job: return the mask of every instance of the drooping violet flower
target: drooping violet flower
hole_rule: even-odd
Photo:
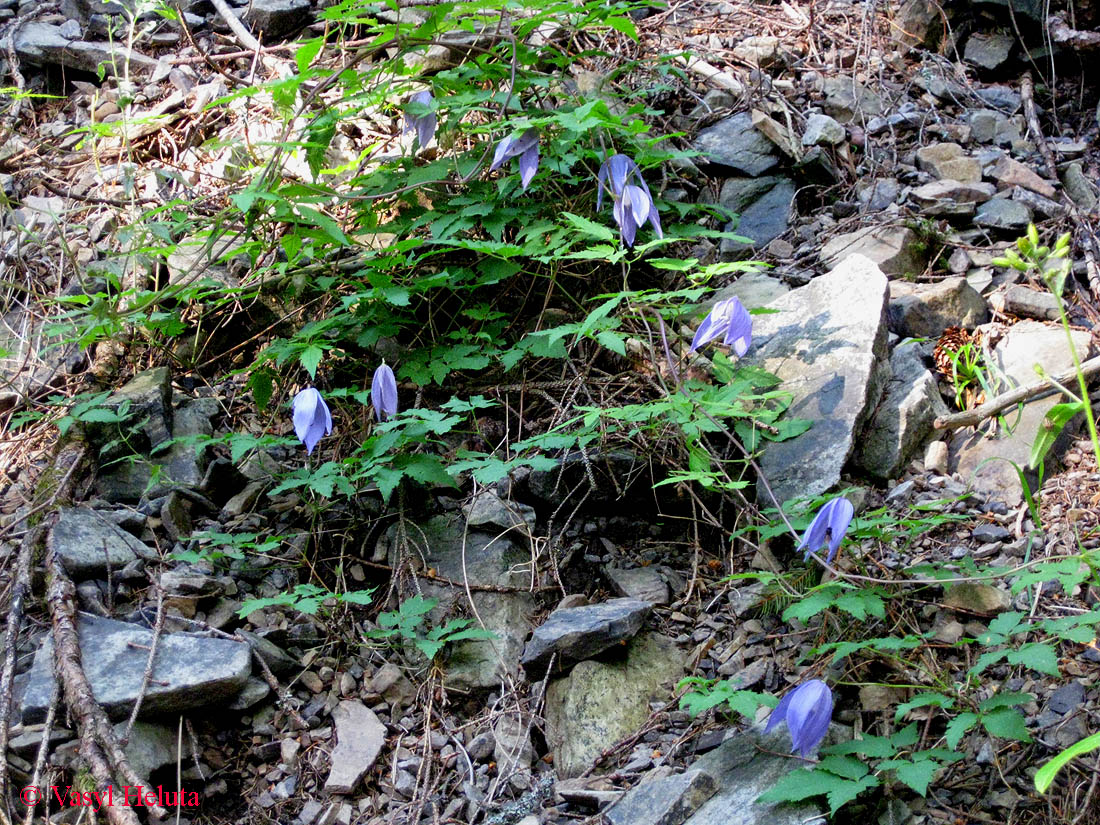
[[[598,174],[597,212],[601,209],[605,186],[609,190],[613,203],[613,215],[620,228],[624,244],[632,248],[638,227],[648,219],[659,239],[663,237],[659,216],[650,191],[636,163],[625,155],[617,154],[610,157],[601,167]]]
[[[781,721],[786,721],[792,739],[792,752],[797,751],[805,760],[821,741],[827,732],[834,706],[833,696],[827,684],[820,680],[814,679],[806,682],[784,696],[776,708],[772,711],[764,732],[769,734]]]
[[[326,403],[316,388],[306,388],[297,394],[292,403],[292,417],[296,435],[306,447],[308,456],[323,436],[332,433],[332,422],[331,415]]]
[[[391,368],[384,363],[375,370],[372,381],[371,399],[377,419],[381,422],[397,413],[397,387],[395,377]]]
[[[496,148],[490,171],[494,171],[506,161],[514,157],[518,157],[522,189],[526,189],[537,171],[539,164],[539,135],[537,129],[531,128],[521,132],[517,131],[510,136],[500,141]]]
[[[731,346],[738,357],[744,357],[751,343],[752,333],[752,320],[750,314],[737,297],[735,296],[716,303],[700,325],[693,338],[689,353],[718,338],[722,338],[724,344]]]
[[[437,124],[437,117],[433,111],[422,115],[414,115],[406,111],[404,118],[404,133],[415,131],[421,148],[425,147],[430,143],[434,136]],[[412,96],[409,102],[430,106],[434,101],[431,91],[422,91]]]
[[[810,555],[819,551],[827,541],[829,549],[826,559],[827,564],[832,562],[847,531],[854,514],[854,505],[847,499],[841,496],[829,501],[820,509],[803,536],[796,552],[805,549],[804,560],[808,560]]]

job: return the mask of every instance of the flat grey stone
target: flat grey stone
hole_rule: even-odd
[[[760,465],[780,502],[797,497],[812,497],[828,491],[839,482],[842,469],[853,450],[855,438],[880,397],[890,375],[886,344],[887,332],[885,315],[888,281],[871,260],[859,255],[848,257],[833,270],[786,294],[769,306],[779,312],[754,317],[753,342],[744,363],[761,367],[780,377],[783,388],[794,396],[787,417],[811,420],[812,428],[791,440],[767,443]]]
[[[892,376],[884,394],[864,432],[857,453],[857,463],[874,476],[883,479],[893,478],[921,448],[932,432],[935,418],[947,414],[948,410],[940,394],[937,380],[925,366],[922,346],[915,342],[896,347],[891,356]]]
[[[357,700],[344,700],[337,705],[332,714],[336,729],[337,744],[332,754],[332,767],[324,787],[328,793],[350,794],[377,759],[385,743],[386,729],[374,712]]]
[[[929,338],[938,338],[947,327],[956,325],[970,330],[989,319],[989,311],[985,300],[963,277],[948,278],[933,284],[921,284],[894,280],[890,285],[889,322],[891,331],[902,337]]]
[[[48,541],[61,558],[66,570],[74,580],[79,580],[103,576],[109,568],[115,573],[136,558],[157,559],[157,554],[139,540],[118,526],[109,518],[93,509],[83,507],[71,508],[60,508],[58,520],[51,531]]]
[[[758,176],[777,165],[779,161],[774,144],[752,126],[751,113],[743,112],[721,121],[700,131],[694,142],[694,148],[702,153],[704,160],[739,171],[751,176]]]
[[[138,721],[132,727],[130,737],[124,749],[128,760],[138,777],[147,781],[155,770],[170,764],[174,764],[179,760],[186,762],[190,749],[188,744],[184,744],[184,749],[181,754],[178,748],[178,731],[176,726]],[[114,726],[116,736],[121,738],[125,731],[126,723],[120,722]]]
[[[659,568],[650,566],[649,567],[629,568],[605,567],[603,571],[615,590],[620,596],[657,604],[667,604],[669,600],[669,585]]]
[[[1050,292],[1033,289],[1021,284],[1010,284],[990,295],[989,304],[998,311],[1019,317],[1043,320],[1057,320],[1060,316],[1057,298]]]
[[[545,708],[546,737],[554,755],[555,774],[562,779],[582,774],[603,751],[639,729],[650,717],[650,701],[668,701],[684,671],[684,653],[667,637],[647,633],[639,636],[626,646],[625,654],[614,661],[582,661],[565,677],[553,680],[547,688]]]
[[[867,258],[887,276],[911,277],[923,272],[925,265],[925,253],[918,244],[916,234],[906,226],[870,226],[856,231],[835,236],[828,241],[820,251],[820,259],[826,268],[834,268],[850,256],[861,256]]]
[[[1008,609],[1011,605],[1011,598],[1007,592],[997,587],[988,584],[969,582],[963,582],[950,587],[945,596],[943,602],[944,606],[957,610],[988,616],[995,615]]]
[[[140,372],[108,398],[107,405],[116,411],[127,410],[129,420],[140,424],[152,450],[171,438],[172,418],[172,391],[168,367],[158,367]],[[112,431],[108,429],[106,435],[113,435]],[[106,425],[115,428],[119,425]]]
[[[644,779],[604,814],[612,825],[679,825],[718,790],[717,780],[710,773],[696,769],[690,769],[682,773],[648,781]]]
[[[752,249],[759,249],[775,238],[787,231],[789,227],[789,219],[797,188],[789,181],[783,180],[742,211],[738,220],[731,223],[725,227],[725,231],[735,232],[739,235],[748,239],[750,243],[725,239],[721,241],[720,250],[723,257],[737,257]]]
[[[700,770],[715,776],[719,790],[702,805],[699,810],[685,820],[684,825],[807,825],[825,825],[826,820],[818,805],[811,803],[758,803],[757,798],[770,789],[787,773],[805,766],[800,760],[783,755],[790,751],[790,739],[785,725],[765,736],[761,724],[742,734],[733,736],[689,766],[689,770]]]
[[[807,118],[806,125],[802,138],[802,144],[806,146],[823,145],[834,146],[843,142],[847,135],[845,128],[833,118],[821,113],[814,113]]]
[[[973,33],[967,40],[964,50],[964,60],[985,69],[992,70],[997,68],[1007,61],[1015,43],[1015,37],[1002,33]]]
[[[846,124],[859,117],[869,118],[884,113],[882,98],[869,88],[857,82],[849,75],[831,74],[825,78],[823,86],[824,98],[823,107],[826,113],[842,124]]]
[[[1090,211],[1096,208],[1098,200],[1095,191],[1095,182],[1090,182],[1084,173],[1080,163],[1075,162],[1067,165],[1062,173],[1062,181],[1067,195],[1080,207]]]
[[[516,530],[501,536],[498,528],[481,529],[468,526],[464,514],[452,513],[432,518],[409,530],[410,539],[418,545],[420,558],[440,576],[451,580],[489,587],[526,587],[532,553],[512,540]],[[449,646],[446,673],[447,684],[462,690],[496,685],[504,675],[515,675],[535,608],[534,597],[529,593],[475,591],[471,596],[477,613],[487,630],[495,635],[492,639],[462,641]],[[425,582],[422,589],[426,596],[438,598],[439,602],[429,615],[432,622],[443,623],[452,614],[460,598],[464,605],[466,596],[452,587]],[[389,559],[392,565],[400,559],[395,530],[389,530],[376,549],[376,557]]]
[[[142,705],[142,714],[146,716],[226,703],[243,688],[251,671],[249,645],[229,640],[205,637],[186,633],[168,633],[160,637],[152,682],[146,691]],[[78,617],[78,634],[84,668],[96,700],[112,718],[121,718],[130,712],[140,689],[153,632],[140,626],[81,613]],[[53,637],[48,637],[37,652],[23,699],[23,721],[32,724],[43,719],[49,704],[53,683]]]
[[[518,536],[527,536],[534,530],[536,522],[536,511],[529,505],[512,501],[504,501],[497,494],[490,490],[482,490],[473,501],[462,507],[471,528],[487,525],[507,530],[518,530]]]
[[[1019,110],[1022,105],[1022,99],[1019,93],[1010,87],[999,85],[990,85],[988,86],[979,86],[972,90],[987,106],[1010,114]]]
[[[1011,539],[1012,533],[1004,527],[998,524],[986,523],[978,526],[972,530],[971,537],[975,540],[981,543],[990,543],[998,541],[1006,541]]]
[[[524,649],[520,661],[529,670],[545,669],[553,656],[557,667],[593,657],[613,646],[634,636],[641,628],[652,607],[651,603],[634,599],[620,598],[592,605],[555,610],[537,629]]]
[[[769,275],[765,272],[753,270],[740,275],[736,280],[712,294],[703,305],[709,310],[714,304],[735,296],[749,309],[764,307],[791,290],[781,279]]]
[[[1050,710],[1058,714],[1063,715],[1074,711],[1083,706],[1085,702],[1085,687],[1079,681],[1072,681],[1057,688],[1051,693],[1047,705]]]
[[[255,31],[260,32],[267,38],[278,38],[302,28],[312,20],[310,0],[251,0],[245,13],[243,19],[250,24]]]
[[[59,65],[90,72],[96,73],[102,64],[108,73],[113,73],[115,66],[127,63],[133,71],[150,71],[156,67],[157,61],[132,50],[128,54],[125,48],[117,42],[89,42],[72,38],[73,32],[54,24],[31,20],[19,26],[15,33],[13,44],[17,55],[29,64],[38,65]]]

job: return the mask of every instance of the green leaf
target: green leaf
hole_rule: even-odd
[[[868,767],[860,760],[850,756],[830,755],[821,759],[814,770],[824,770],[845,778],[855,780],[860,778],[869,772]]]
[[[248,386],[252,393],[258,409],[262,413],[266,408],[273,394],[273,375],[269,370],[263,369],[256,370],[249,378]]]
[[[864,791],[878,786],[880,782],[876,776],[868,775],[854,782],[850,782],[831,791],[826,795],[830,806],[830,816],[834,815],[844,804],[853,800]]]
[[[952,750],[956,750],[964,734],[969,730],[977,723],[979,718],[977,714],[972,712],[964,712],[949,721],[945,729],[945,738],[948,748]]]
[[[1075,758],[1100,748],[1100,733],[1096,733],[1079,741],[1065,749],[1039,769],[1034,778],[1035,787],[1041,793],[1045,793],[1062,767]]]
[[[422,454],[416,454],[404,458],[399,465],[406,475],[415,481],[425,484],[452,487],[456,486],[454,480],[444,468],[440,459],[434,456]]]
[[[894,770],[897,779],[905,784],[922,797],[926,795],[928,786],[937,771],[943,766],[939,763],[929,759],[917,759],[912,761],[904,760],[894,760],[889,764],[889,768]],[[881,763],[875,767],[879,769],[887,769],[887,764]]]
[[[613,231],[608,227],[578,215],[568,212],[563,212],[562,215],[577,229],[584,234],[598,240],[607,241],[613,241],[615,236]]]
[[[979,711],[984,713],[995,710],[999,708],[1012,707],[1030,702],[1035,698],[1032,694],[1026,693],[1007,691],[1002,691],[982,701],[979,705]]]
[[[982,716],[981,721],[983,726],[991,735],[1006,739],[1024,742],[1032,741],[1027,729],[1023,715],[1017,709],[1004,707]]]
[[[895,715],[895,722],[900,722],[905,715],[911,710],[919,707],[932,706],[948,709],[954,707],[954,699],[943,694],[939,693],[921,693],[914,697],[909,701],[901,704],[897,709]]]
[[[862,739],[840,742],[822,749],[822,753],[834,755],[859,754],[874,758],[887,758],[892,756],[896,753],[897,747],[889,738],[871,735],[864,735]]]
[[[1052,644],[1033,642],[1024,645],[1017,650],[1009,651],[1004,658],[1010,664],[1023,666],[1053,676],[1060,676],[1057,653]]]
[[[309,65],[318,54],[324,45],[324,37],[319,37],[301,43],[294,56],[299,73],[305,73]]]
[[[311,379],[315,379],[317,368],[324,354],[324,350],[320,346],[314,345],[309,345],[299,353],[299,360],[302,366],[309,374]]]
[[[1084,409],[1082,402],[1066,402],[1056,404],[1048,410],[1032,443],[1028,466],[1034,469],[1038,467],[1054,444],[1068,422]]]

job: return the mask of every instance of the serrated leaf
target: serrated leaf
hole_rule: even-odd
[[[847,779],[855,780],[867,774],[870,769],[860,760],[850,756],[836,755],[829,755],[820,760],[815,770],[824,770]]]
[[[599,240],[608,241],[612,241],[615,236],[613,231],[608,227],[578,215],[568,212],[561,213],[573,226],[584,234]]]
[[[311,379],[315,379],[316,371],[321,359],[324,355],[324,351],[320,346],[314,345],[309,345],[300,352],[299,356],[299,360],[302,366],[309,374]]]
[[[945,729],[944,736],[949,749],[956,750],[962,738],[978,721],[978,715],[972,712],[964,712],[949,721]]]
[[[899,762],[894,769],[897,779],[905,784],[922,797],[926,795],[928,786],[937,771],[942,767],[939,763],[932,760],[917,759],[913,761]]]
[[[857,781],[851,782],[828,793],[827,798],[830,808],[830,816],[834,815],[843,805],[853,800],[864,791],[878,786],[880,782],[877,777],[868,774]]]
[[[954,699],[943,694],[939,693],[923,693],[916,696],[909,701],[899,705],[895,714],[895,722],[899,722],[910,710],[921,707],[932,706],[948,709],[954,707]]]
[[[814,796],[825,795],[831,792],[836,792],[843,788],[859,784],[824,771],[816,771],[808,769],[798,769],[785,774],[767,791],[757,798],[756,802],[797,802]]]
[[[889,738],[871,735],[865,735],[862,739],[840,742],[822,749],[822,753],[839,755],[852,754],[859,754],[874,758],[887,758],[893,756],[897,749]]]
[[[1020,692],[1006,691],[1002,691],[982,701],[979,705],[979,711],[984,713],[995,710],[999,708],[1012,707],[1027,703],[1031,701],[1035,698],[1033,694]]]
[[[1024,717],[1019,711],[1013,708],[1001,708],[983,715],[981,719],[983,727],[993,736],[1023,742],[1032,742],[1030,735],[1027,730]]]
[[[1046,643],[1032,642],[1024,645],[1017,650],[1009,651],[1005,657],[1007,662],[1014,665],[1020,665],[1053,676],[1060,676],[1057,653],[1053,646]]]

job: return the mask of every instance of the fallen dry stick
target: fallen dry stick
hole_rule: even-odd
[[[76,620],[75,588],[63,566],[52,543],[47,541],[46,565],[47,581],[47,602],[52,622],[55,656],[55,671],[62,686],[66,702],[81,734],[81,753],[87,761],[96,781],[97,789],[102,792],[115,782],[115,775],[124,780],[123,785],[149,787],[148,781],[139,778],[131,767],[106,714],[96,701],[82,664]],[[112,825],[139,825],[134,809],[126,806],[112,806],[105,809]],[[163,819],[168,812],[159,805],[150,805],[147,810],[155,819]]]
[[[1056,389],[1055,383],[1066,385],[1076,378],[1076,370],[1069,370],[1055,377],[1053,382],[1049,380],[1025,387],[1019,387],[997,396],[976,408],[966,411],[937,418],[933,424],[936,429],[954,429],[975,425],[1022,401],[1025,401],[1049,390]],[[1100,372],[1100,355],[1081,363],[1081,371],[1086,378]]]

